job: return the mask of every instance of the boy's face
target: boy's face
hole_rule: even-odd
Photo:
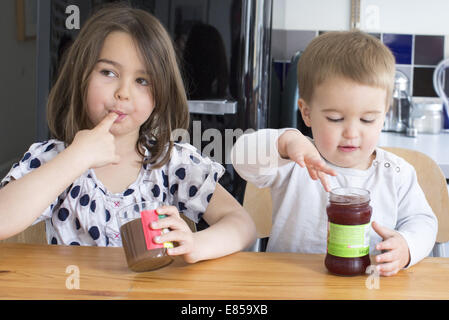
[[[386,102],[386,90],[379,88],[358,84],[350,80],[339,77],[333,77],[316,87],[309,105],[300,98],[298,102],[305,124],[311,127],[316,147],[323,157],[332,164],[345,168],[366,169],[370,166],[375,156],[374,152],[384,121],[387,109]]]
[[[132,38],[127,34],[123,32],[112,32],[106,37],[96,65],[90,76],[87,97],[87,109],[89,117],[93,124],[97,125],[108,113],[113,112],[120,114],[110,130],[115,136],[122,136],[129,135],[134,137],[138,135],[140,126],[146,121],[151,114],[154,108],[154,102],[150,87],[150,80],[145,70],[145,66]]]

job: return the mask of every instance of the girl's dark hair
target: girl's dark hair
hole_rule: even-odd
[[[189,115],[186,95],[171,38],[158,20],[148,12],[130,7],[126,5],[113,5],[101,9],[89,18],[66,54],[65,59],[55,83],[50,92],[47,108],[48,124],[53,137],[68,144],[72,143],[76,133],[80,130],[93,128],[87,114],[87,90],[90,76],[98,59],[105,39],[111,32],[118,31],[127,33],[132,37],[143,58],[145,66],[151,81],[151,89],[154,100],[154,109],[150,116],[140,128],[136,149],[138,153],[144,156],[144,147],[148,149],[151,154],[149,158],[144,160],[144,164],[151,163],[154,168],[161,167],[168,162],[173,144],[171,137],[172,131],[176,129],[187,129],[189,124]]]

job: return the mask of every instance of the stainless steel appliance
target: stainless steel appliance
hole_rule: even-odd
[[[412,104],[410,95],[409,94],[409,80],[407,76],[402,72],[398,70],[395,75],[395,84],[394,86],[392,103],[389,110],[386,115],[384,126],[384,131],[405,132],[411,127],[410,119]]]

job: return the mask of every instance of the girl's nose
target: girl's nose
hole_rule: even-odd
[[[115,98],[119,100],[128,100],[129,98],[129,89],[127,84],[125,83],[121,83],[119,87],[117,89],[115,93]]]

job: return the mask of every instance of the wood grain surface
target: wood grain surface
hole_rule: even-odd
[[[282,299],[449,299],[449,258],[427,258],[411,268],[401,271],[393,277],[379,277],[377,290],[374,286],[375,275],[367,275],[351,277],[342,277],[329,274],[324,265],[324,255],[284,253],[241,252],[214,260],[200,262],[195,264],[187,264],[179,258],[165,268],[143,273],[135,273],[128,269],[122,248],[84,247],[49,245],[2,243],[0,247],[0,299],[169,299],[173,300],[194,299],[212,300],[217,299],[267,299],[271,300]],[[73,280],[76,275],[68,266],[74,266],[79,272],[79,288],[77,289]]]

